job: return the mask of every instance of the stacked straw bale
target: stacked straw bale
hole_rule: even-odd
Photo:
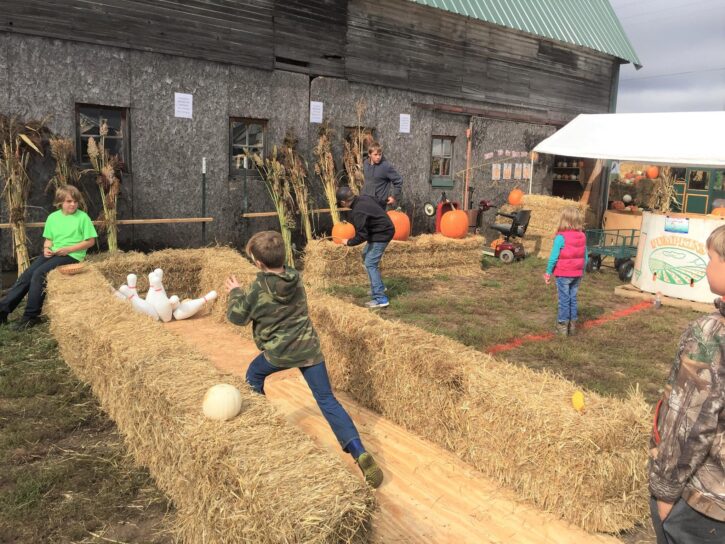
[[[526,194],[520,206],[514,207],[507,204],[500,209],[504,212],[512,213],[521,209],[527,209],[532,210],[531,218],[525,236],[522,241],[527,254],[545,258],[549,255],[559,222],[561,212],[565,207],[574,206],[579,208],[585,218],[589,212],[589,208],[586,203],[545,195]],[[511,222],[502,218],[497,218],[497,222]]]
[[[411,238],[409,241],[392,241],[386,249],[381,265],[382,273],[388,275],[411,275],[417,277],[425,277],[448,272],[465,273],[480,269],[480,265],[484,240],[483,236],[469,236],[463,239],[451,239],[439,234],[426,234]],[[327,240],[312,240],[306,246],[304,260],[304,281],[310,286],[318,288],[326,288],[333,284],[352,284],[367,280],[367,275],[362,263],[362,251],[366,244],[353,247],[341,246]]]
[[[572,409],[571,396],[578,386],[562,378],[502,362],[452,340],[409,325],[387,321],[368,311],[324,294],[308,293],[313,323],[320,334],[330,376],[335,387],[348,391],[358,402],[411,431],[446,448],[487,475],[516,490],[524,498],[589,531],[615,532],[631,528],[648,514],[645,466],[649,410],[641,395],[634,393],[626,400],[604,398],[594,393],[586,393],[587,411],[581,415]]]
[[[131,311],[127,305],[110,294],[107,276],[115,286],[124,282],[128,271],[142,275],[158,267],[164,268],[167,291],[197,296],[200,291],[222,288],[219,279],[237,270],[252,272],[240,256],[229,250],[166,251],[149,255],[125,254],[97,261],[81,274],[67,277],[55,272],[49,276],[47,310],[63,357],[80,379],[90,383],[103,408],[117,424],[137,462],[147,467],[161,489],[172,499],[176,507],[175,530],[180,541],[194,543],[366,542],[373,503],[372,494],[363,481],[346,471],[340,460],[317,449],[309,439],[290,426],[264,398],[253,393],[236,376],[222,376],[208,360],[185,345],[159,323]],[[227,423],[206,420],[200,411],[205,390],[222,381],[237,386],[243,394],[243,413]]]

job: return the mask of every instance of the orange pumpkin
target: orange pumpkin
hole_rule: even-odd
[[[463,238],[467,235],[469,226],[468,214],[462,210],[451,210],[442,215],[440,225],[441,233],[445,236],[451,238]]]
[[[651,179],[655,179],[658,178],[659,174],[659,168],[656,166],[649,166],[646,170],[646,174],[647,178]]]
[[[508,203],[513,206],[517,206],[522,203],[523,198],[524,194],[522,190],[518,188],[515,188],[509,193],[508,198]]]
[[[720,216],[725,217],[725,208],[723,207],[717,207],[719,208],[715,208],[711,211],[711,215]]]
[[[338,223],[333,226],[332,231],[333,242],[337,244],[341,244],[343,239],[349,239],[355,237],[355,229],[353,225],[345,221],[343,221]]]
[[[386,213],[391,219],[395,228],[393,240],[406,241],[410,235],[411,226],[409,217],[404,212],[396,210],[391,210]]]

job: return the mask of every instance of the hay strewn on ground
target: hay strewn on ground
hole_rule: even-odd
[[[312,319],[323,340],[323,348],[333,385],[352,394],[357,401],[403,427],[455,453],[480,471],[515,489],[522,497],[589,531],[614,532],[630,528],[648,514],[645,468],[649,410],[640,394],[623,401],[586,393],[587,410],[582,416],[573,410],[570,399],[577,386],[561,378],[505,363],[448,339],[405,324],[387,321],[366,310],[326,295],[309,292]]]
[[[63,357],[79,377],[90,384],[103,407],[118,425],[129,449],[139,463],[148,467],[160,488],[173,500],[177,508],[176,528],[180,541],[194,543],[365,542],[373,503],[372,494],[362,480],[349,473],[337,459],[317,449],[310,440],[288,424],[265,399],[250,392],[238,377],[219,374],[210,362],[184,345],[182,350],[177,337],[159,323],[131,311],[127,305],[110,294],[105,272],[116,288],[130,271],[139,274],[139,288],[143,292],[142,277],[156,267],[165,268],[165,286],[170,293],[198,295],[197,289],[221,288],[221,279],[233,269],[245,270],[244,260],[231,250],[166,251],[148,255],[124,254],[101,260],[82,274],[67,277],[55,272],[49,276],[47,311]],[[244,403],[241,415],[226,424],[206,420],[200,410],[206,388],[221,382],[232,383],[242,391]]]
[[[527,254],[545,258],[549,255],[557,229],[562,209],[569,206],[575,206],[579,208],[584,216],[589,212],[588,204],[566,199],[544,195],[528,194],[524,196],[522,205],[515,207],[507,204],[500,209],[504,212],[512,213],[520,209],[532,209],[531,217],[527,231],[522,241],[526,250]],[[499,217],[496,222],[511,222]]]
[[[392,241],[386,250],[381,263],[382,275],[411,275],[422,277],[445,273],[451,271],[462,273],[468,269],[479,270],[485,239],[481,236],[470,236],[463,239],[451,239],[438,234],[427,234],[414,237],[405,242]],[[332,283],[338,284],[357,283],[368,278],[360,257],[365,244],[353,247],[340,246],[328,240],[312,240],[306,246],[304,260],[304,279],[307,284],[319,288],[326,288]]]

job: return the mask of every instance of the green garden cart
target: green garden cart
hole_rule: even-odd
[[[622,281],[631,281],[634,269],[634,259],[636,255],[640,231],[636,229],[620,229],[616,230],[588,229],[585,231],[588,254],[587,272],[598,271],[603,265],[604,258],[613,257],[613,265]]]

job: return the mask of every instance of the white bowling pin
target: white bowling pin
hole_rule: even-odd
[[[172,318],[173,310],[170,302],[162,288],[161,281],[155,273],[151,273],[149,276],[149,291],[146,297],[146,302],[150,303],[155,309],[158,314],[160,319],[165,322],[169,322]]]
[[[201,308],[208,302],[215,300],[217,297],[217,291],[212,291],[202,297],[197,299],[189,299],[182,301],[178,308],[173,313],[174,318],[178,320],[186,319],[191,317],[200,311]]]
[[[130,290],[134,292],[135,293],[137,293],[137,288],[136,290],[137,282],[137,275],[131,273],[127,275],[127,280],[126,284]]]
[[[159,268],[158,268],[153,271],[154,275],[155,273],[159,278],[160,283],[161,281],[161,288],[165,296],[168,296],[164,286],[163,284],[163,280],[164,274],[163,270]]]
[[[176,295],[171,295],[173,296],[169,297],[169,301],[171,304],[173,310],[177,309],[180,304],[180,300],[178,296]]]
[[[112,286],[108,286],[112,294],[118,298],[125,301],[127,298],[125,295],[118,290],[114,289]]]
[[[131,304],[134,310],[138,312],[149,316],[156,320],[159,320],[159,315],[151,304],[141,298],[127,285],[122,285],[119,289],[119,291]]]

